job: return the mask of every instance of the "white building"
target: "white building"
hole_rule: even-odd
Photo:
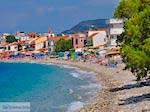
[[[107,43],[106,39],[107,35],[106,31],[101,31],[96,35],[94,36],[93,41],[93,47],[96,47],[103,46]]]
[[[10,51],[17,52],[18,50],[18,46],[17,42],[12,43],[8,44],[4,47],[6,47],[6,51]]]
[[[99,48],[105,46],[107,43],[107,29],[100,29],[96,31],[89,31],[88,33],[89,37],[88,35],[88,40],[92,39],[94,49],[95,48]]]
[[[37,51],[43,48],[48,48],[48,41],[47,37],[44,36],[44,37],[37,38],[34,42],[35,44],[35,51]]]
[[[26,41],[30,39],[30,37],[23,32],[17,32],[17,35],[16,33],[15,38],[19,40],[20,41]]]
[[[7,39],[5,38],[10,35],[9,33],[3,33],[2,36],[3,39]]]
[[[55,32],[52,30],[48,30],[48,33],[45,33],[41,34],[41,35],[49,37],[54,37],[55,36]]]
[[[109,35],[111,39],[110,44],[112,46],[116,46],[117,45],[116,41],[117,39],[117,35],[118,37],[121,33],[122,35],[123,30],[124,31],[123,27],[123,23],[124,23],[123,19],[109,19],[107,22],[108,25],[109,23],[109,30],[108,35]]]

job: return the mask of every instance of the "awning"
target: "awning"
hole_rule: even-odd
[[[95,52],[95,50],[94,49],[90,49],[87,51],[91,52]]]
[[[92,48],[97,49],[101,47],[103,47],[107,44],[101,44],[103,45],[99,45]]]
[[[76,52],[82,52],[82,48],[79,48],[74,51]]]
[[[33,55],[34,53],[29,51],[24,53],[26,54],[24,55]]]
[[[44,52],[48,52],[48,48],[42,48],[37,51]]]
[[[105,53],[107,54],[105,55],[111,55],[120,54],[120,51],[109,51]]]

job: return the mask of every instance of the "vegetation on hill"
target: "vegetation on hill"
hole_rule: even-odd
[[[71,34],[81,32],[92,29],[105,28],[109,25],[106,24],[106,20],[108,19],[97,19],[95,20],[91,20],[83,21],[76,25],[72,28],[69,30],[67,30],[61,33],[62,34]]]
[[[16,36],[13,35],[8,35],[6,38],[6,42],[11,43],[19,41],[14,37]]]
[[[63,39],[58,40],[55,44],[55,51],[58,52],[62,52],[67,51],[73,47],[72,45],[72,41],[69,39],[70,40],[66,40],[62,38]]]
[[[150,0],[122,0],[117,8],[116,8],[114,16],[117,18],[123,18],[126,20],[125,23],[124,29],[125,29],[124,33],[118,38],[118,40],[121,44],[122,48],[121,52],[125,60],[126,66],[126,68],[130,69],[133,74],[137,76],[137,80],[140,80],[144,78],[145,77],[147,77],[150,72]]]

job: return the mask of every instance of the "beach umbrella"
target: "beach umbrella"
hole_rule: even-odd
[[[90,49],[87,51],[91,52],[95,52],[95,50],[94,49]]]
[[[24,54],[26,55],[30,55],[35,54],[33,52],[29,52],[29,51]]]
[[[31,51],[34,53],[40,53],[40,51]]]
[[[90,54],[90,52],[84,52],[84,55],[86,55]]]
[[[83,49],[79,48],[74,51],[76,52],[82,52],[82,50]]]
[[[36,57],[43,56],[45,55],[43,53],[36,53],[32,55]]]
[[[64,52],[60,52],[58,53],[59,57],[64,57]]]

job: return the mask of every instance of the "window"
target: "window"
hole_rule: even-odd
[[[54,44],[53,40],[52,42],[51,40],[51,46],[55,45]]]
[[[88,41],[84,40],[84,44],[88,43],[86,42]]]
[[[8,46],[8,50],[10,50],[10,46]]]
[[[43,48],[46,48],[46,42],[44,42]]]
[[[75,39],[71,38],[72,44],[74,44],[74,40]]]
[[[76,39],[76,44],[78,44],[78,39]]]
[[[108,39],[104,38],[104,42],[108,41],[106,40]]]

